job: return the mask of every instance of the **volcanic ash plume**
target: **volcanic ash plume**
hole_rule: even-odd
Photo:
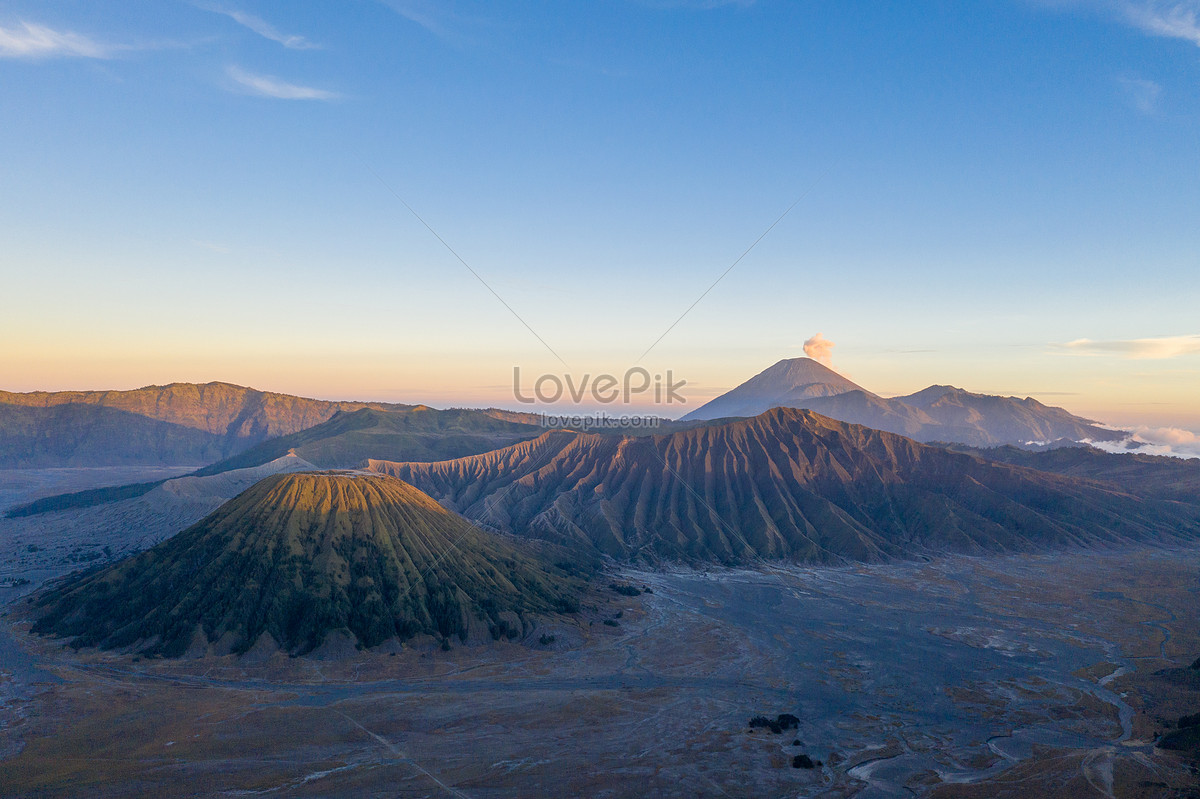
[[[834,343],[826,339],[818,332],[812,337],[805,341],[803,347],[805,355],[827,367],[832,368],[832,350]]]

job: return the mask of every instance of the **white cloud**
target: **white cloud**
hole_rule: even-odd
[[[1124,16],[1133,24],[1148,33],[1158,36],[1181,39],[1200,46],[1200,0],[1120,0],[1119,7]]]
[[[1153,81],[1133,78],[1118,78],[1118,83],[1130,103],[1135,109],[1144,114],[1152,114],[1157,110],[1158,102],[1162,92],[1162,86]]]
[[[61,57],[73,57],[102,59],[111,57],[113,48],[102,44],[80,34],[67,31],[57,31],[41,25],[21,21],[15,28],[0,27],[0,57],[34,59]]]
[[[284,34],[259,17],[236,10],[215,7],[211,7],[207,10],[227,16],[242,26],[267,39],[278,43],[287,48],[299,50],[320,49],[321,45],[314,43],[299,35]]]
[[[337,99],[340,95],[330,91],[289,83],[273,76],[259,75],[245,71],[235,66],[230,66],[227,71],[230,78],[246,90],[256,95],[280,99],[317,100],[327,101]]]
[[[1078,339],[1059,346],[1068,351],[1085,355],[1117,355],[1131,359],[1167,359],[1191,354],[1200,353],[1200,335],[1179,336],[1122,340],[1096,341],[1084,338]]]
[[[1104,451],[1121,454],[1130,453],[1153,455],[1162,455],[1181,458],[1200,458],[1200,436],[1194,432],[1178,428],[1160,428],[1140,427],[1132,430],[1130,436],[1120,441],[1082,442]]]

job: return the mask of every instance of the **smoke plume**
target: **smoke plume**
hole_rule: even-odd
[[[805,355],[827,367],[832,368],[832,350],[834,343],[824,338],[819,331],[812,337],[805,341],[803,347]]]

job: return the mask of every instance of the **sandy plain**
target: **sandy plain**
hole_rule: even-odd
[[[1200,653],[1200,549],[1138,549],[814,568],[767,563],[745,570],[619,570],[597,581],[579,617],[551,621],[527,640],[440,650],[431,640],[369,651],[333,647],[322,657],[291,658],[281,652],[175,661],[148,660],[129,653],[74,651],[61,641],[28,635],[28,585],[0,587],[0,797],[134,796],[726,796],[1141,797],[1192,796],[1198,787],[1194,763],[1153,743],[1179,715],[1200,711],[1200,685],[1167,684],[1155,674],[1191,663]],[[747,727],[752,715],[796,714],[800,729],[778,734]],[[652,589],[634,598],[607,588],[613,579]],[[798,753],[821,763],[816,769],[792,768]]]

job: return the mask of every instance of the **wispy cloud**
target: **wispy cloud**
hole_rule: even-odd
[[[195,247],[212,251],[222,255],[229,254],[231,251],[229,247],[208,241],[192,239],[191,244]]]
[[[330,101],[340,98],[337,93],[321,89],[290,83],[273,76],[253,74],[235,66],[230,66],[227,71],[228,75],[243,89],[253,94],[277,99]]]
[[[0,58],[37,59],[66,57],[104,59],[111,57],[115,48],[96,41],[86,36],[68,31],[59,31],[40,25],[22,21],[12,28],[0,27]]]
[[[1153,35],[1184,40],[1200,46],[1200,0],[1119,0],[1119,9],[1126,19],[1134,25]]]
[[[1130,104],[1138,111],[1144,114],[1152,114],[1158,109],[1158,102],[1162,92],[1162,86],[1153,81],[1133,78],[1118,78],[1118,84]]]
[[[482,16],[465,14],[455,10],[451,4],[443,1],[435,2],[428,0],[378,0],[384,5],[405,19],[423,28],[430,33],[452,45],[461,47],[477,45],[484,37],[494,34],[501,29],[494,20]]]
[[[1059,349],[1083,355],[1117,355],[1132,359],[1168,359],[1191,354],[1200,353],[1200,335],[1181,336],[1119,340],[1098,341],[1082,338],[1058,346]]]
[[[1200,47],[1200,0],[1026,0],[1050,10],[1096,13],[1109,17],[1114,17],[1151,35],[1188,41]]]
[[[303,36],[286,34],[282,33],[269,23],[261,18],[238,10],[214,6],[204,6],[205,10],[224,15],[230,18],[242,26],[267,39],[290,49],[300,50],[321,49],[321,45],[312,42]]]
[[[440,37],[449,37],[452,32],[437,9],[438,7],[423,0],[382,0],[383,3],[404,18],[424,28],[428,31]]]

